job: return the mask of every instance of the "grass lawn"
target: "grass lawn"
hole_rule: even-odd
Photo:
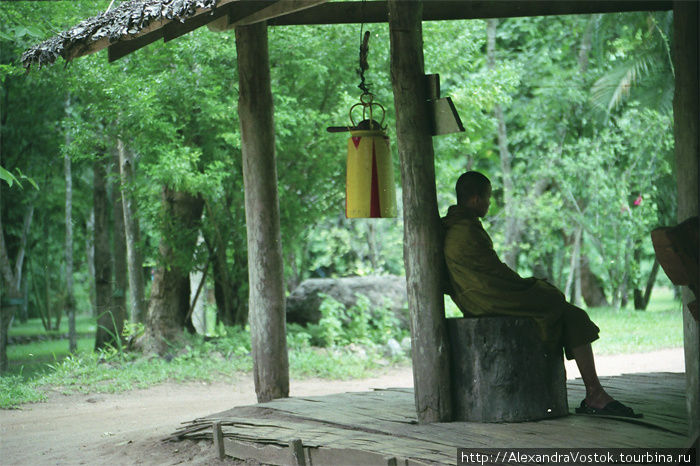
[[[25,378],[31,378],[49,369],[49,364],[55,364],[65,359],[69,354],[68,339],[54,338],[68,333],[68,319],[64,317],[58,330],[45,331],[40,319],[31,319],[23,323],[15,320],[9,331],[9,337],[48,337],[48,340],[34,341],[28,343],[8,345],[9,374],[20,375]],[[91,316],[76,316],[76,331],[78,335],[78,354],[92,352],[94,345],[94,335],[96,328],[96,319]]]
[[[22,337],[27,336],[50,335],[60,335],[68,333],[68,320],[66,316],[62,320],[58,330],[45,331],[40,318],[30,319],[23,323],[15,319],[9,332],[9,336],[15,336]],[[96,318],[91,316],[76,316],[76,330],[78,334],[94,334],[96,327]]]
[[[18,345],[12,345],[8,346],[8,356],[10,363],[9,374],[20,375],[25,378],[32,378],[50,370],[50,366],[58,363],[64,360],[69,354],[69,343],[67,339],[41,341]],[[78,354],[82,354],[91,353],[95,344],[94,336],[79,338],[77,342],[78,350]]]
[[[587,310],[590,316],[600,329],[600,339],[594,343],[595,353],[605,355],[647,352],[660,349],[683,347],[683,332],[681,303],[674,299],[672,290],[665,288],[657,288],[646,311],[636,311],[630,308],[619,310],[608,308],[592,308]]]
[[[591,308],[586,309],[593,322],[600,328],[600,338],[594,344],[595,355],[605,355],[647,352],[667,348],[678,348],[683,347],[682,311],[680,301],[675,300],[672,289],[657,286],[654,290],[647,311],[636,311],[630,302],[627,308],[617,310],[611,307]],[[447,317],[460,317],[461,313],[448,296],[445,301]]]

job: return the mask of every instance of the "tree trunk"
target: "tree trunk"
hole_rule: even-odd
[[[245,248],[241,245],[237,246],[234,242],[234,250],[233,254],[234,262],[234,268],[229,273],[231,288],[230,294],[231,298],[231,307],[234,313],[234,325],[244,326],[248,323],[249,311],[249,301],[243,298],[249,288],[248,277],[248,256]]]
[[[629,291],[631,282],[630,271],[629,273],[630,267],[634,253],[630,253],[634,248],[633,242],[631,238],[627,238],[623,265],[622,270],[624,271],[620,287],[620,308],[626,308],[629,301]]]
[[[206,311],[206,297],[207,291],[206,280],[211,260],[211,256],[207,261],[203,270],[196,269],[189,274],[190,286],[190,306],[188,311],[192,324],[198,333],[205,335],[207,334]],[[203,239],[199,236],[198,243],[202,243]]]
[[[452,363],[454,376],[452,389],[456,420],[475,422],[522,422],[568,415],[566,376],[561,349],[558,354],[549,352],[540,338],[538,327],[532,319],[525,317],[494,316],[486,318],[468,318],[448,319],[450,342],[453,348]]]
[[[49,331],[51,327],[50,316],[45,306],[45,302],[41,297],[40,285],[37,283],[38,279],[41,275],[37,272],[30,255],[28,262],[28,266],[32,271],[32,278],[31,282],[32,290],[36,299],[36,310],[38,311],[44,330]]]
[[[228,242],[224,240],[217,225],[235,221],[229,214],[230,201],[227,197],[224,213],[215,212],[209,202],[205,202],[208,217],[212,220],[213,230],[204,238],[209,251],[213,269],[214,291],[217,308],[217,320],[228,326],[243,325],[247,322],[247,307],[239,298],[245,277],[238,276],[234,271],[242,269],[247,277],[247,260],[243,252],[245,249],[242,244],[236,244],[238,235],[232,232],[229,237],[233,239],[233,254],[234,270],[230,270],[227,258],[227,246]],[[213,219],[225,219],[217,222]]]
[[[113,200],[113,248],[114,278],[114,286],[111,303],[111,307],[114,318],[115,333],[120,341],[121,339],[125,321],[127,317],[126,306],[127,266],[125,227],[125,220],[119,177],[114,176],[112,186]],[[118,168],[120,160],[118,150],[113,152],[113,166]]]
[[[556,277],[554,271],[554,254],[550,252],[544,254],[541,260],[536,262],[532,264],[533,272],[533,276],[543,279],[553,284],[557,284]]]
[[[193,331],[191,323],[187,324],[186,319],[189,309],[190,286],[189,277],[189,269],[185,270],[181,265],[183,258],[192,256],[196,243],[198,227],[203,208],[201,197],[164,187],[162,193],[164,214],[171,224],[172,230],[164,232],[159,247],[160,263],[155,272],[153,279],[146,323],[146,350],[164,355],[169,351],[169,344],[179,339],[184,328]],[[175,245],[172,241],[174,235],[180,239]]]
[[[118,139],[117,149],[119,158],[120,176],[122,186],[121,193],[124,216],[124,223],[128,271],[130,304],[131,310],[131,322],[143,322],[145,318],[146,308],[142,253],[139,246],[140,238],[140,230],[132,195],[129,191],[132,179],[133,162],[133,154],[126,150],[122,141]]]
[[[368,253],[373,273],[375,274],[379,273],[379,258],[380,256],[377,242],[376,225],[372,222],[367,222],[367,235],[366,235],[368,247]]]
[[[515,204],[513,198],[513,182],[511,164],[512,157],[508,148],[507,132],[505,118],[501,105],[497,102],[494,107],[494,115],[497,121],[497,135],[503,184],[504,209],[505,213],[505,242],[504,261],[512,270],[517,270],[519,249],[518,244],[520,240],[521,232],[520,222],[515,212]],[[487,56],[488,68],[493,71],[495,67],[495,51],[496,31],[499,19],[487,19]]]
[[[11,287],[7,289],[4,299],[9,302],[1,307],[0,308],[0,374],[5,373],[9,367],[9,360],[7,354],[8,339],[9,329],[18,306],[10,303],[15,302],[21,297],[21,293]]]
[[[700,91],[698,86],[700,61],[700,32],[698,26],[700,22],[700,8],[697,2],[674,1],[673,30],[673,58],[675,70],[674,113],[675,165],[678,200],[677,218],[679,222],[698,215],[698,162],[700,158]],[[687,400],[689,427],[688,438],[696,439],[700,433],[700,323],[692,317],[687,304],[696,298],[688,288],[684,288],[683,293],[684,310],[683,316]]]
[[[27,239],[33,216],[34,208],[31,204],[25,214],[21,236],[14,267],[12,266],[6,246],[5,233],[2,223],[2,217],[0,214],[0,266],[1,276],[5,284],[5,299],[7,305],[0,305],[0,374],[7,371],[9,364],[7,353],[8,335],[13,318],[22,297],[20,286],[22,279],[22,275]]]
[[[217,320],[228,326],[245,326],[248,316],[247,303],[241,299],[247,279],[247,259],[243,248],[234,247],[233,256],[234,270],[231,270],[226,260],[227,254],[224,244],[212,240],[208,241],[213,268],[214,292],[217,309]]]
[[[232,306],[232,300],[231,295],[233,291],[231,287],[231,283],[228,279],[228,275],[226,259],[226,251],[221,249],[217,241],[215,246],[209,248],[212,259],[214,286],[214,292],[217,309],[217,320],[228,326],[234,325],[235,316],[235,312]]]
[[[616,311],[624,307],[624,301],[622,285],[621,283],[613,288],[612,295],[611,305]]]
[[[98,350],[110,345],[116,347],[118,334],[116,323],[116,317],[113,313],[112,306],[112,257],[109,234],[107,181],[107,159],[103,158],[94,162],[93,169],[93,201],[95,216],[95,253],[94,258],[96,290],[97,326],[95,340],[95,349]]]
[[[588,258],[584,255],[582,255],[581,262],[581,293],[584,301],[588,307],[597,307],[608,306],[610,305],[606,297],[603,285],[604,285],[603,281],[591,271]]]
[[[573,304],[577,306],[581,306],[582,296],[582,276],[581,272],[582,264],[582,255],[584,231],[581,229],[578,252],[576,256],[575,269],[574,295],[574,299]]]
[[[49,258],[49,249],[48,245],[49,233],[48,214],[45,209],[42,215],[42,226],[43,234],[41,239],[42,245],[42,249],[44,253],[43,258],[43,264],[44,280],[43,295],[44,305],[46,312],[48,326],[47,330],[58,330],[60,323],[60,312],[56,317],[56,323],[54,328],[52,320],[52,315],[54,311],[51,304],[51,295],[50,282],[51,278]]]
[[[236,27],[236,44],[238,57],[239,87],[238,112],[241,132],[248,250],[249,300],[251,339],[254,367],[254,379],[258,402],[289,396],[289,371],[286,341],[285,296],[275,153],[275,138],[266,23],[262,22],[250,26]]]
[[[72,206],[72,194],[73,196],[72,182],[71,161],[69,156],[65,153],[64,158],[64,170],[66,187],[65,190],[65,274],[66,284],[65,312],[68,317],[69,326],[69,350],[72,354],[77,352],[77,338],[75,316],[75,302],[73,290],[73,229]],[[66,138],[66,145],[70,145],[70,137],[67,133]],[[67,101],[66,107],[68,110],[69,101]]]
[[[582,228],[578,227],[575,231],[574,235],[573,250],[571,256],[569,274],[566,285],[564,294],[568,297],[570,302],[575,305],[578,305],[580,300],[580,281],[578,282],[578,286],[576,286],[576,276],[580,274],[580,255],[582,239]]]
[[[646,284],[644,292],[637,288],[635,288],[634,293],[634,304],[635,310],[646,310],[648,306],[650,298],[651,293],[655,283],[659,268],[659,261],[655,258],[648,278]]]
[[[435,178],[434,157],[425,83],[422,41],[422,3],[391,0],[388,3],[391,46],[391,71],[396,117],[397,139],[403,185],[404,231],[404,256],[411,327],[414,389],[418,420],[423,423],[450,421],[452,416],[450,385],[450,359],[441,282],[441,268],[435,265],[444,263],[441,228],[437,205]]]
[[[94,224],[95,220],[94,211],[94,207],[91,207],[89,215],[85,223],[85,240],[86,260],[88,271],[88,281],[91,310],[91,315],[97,318],[95,274],[94,257]]]
[[[20,322],[25,323],[28,321],[28,299],[29,297],[28,280],[25,274],[22,283],[21,289],[23,300],[21,306],[21,313]]]

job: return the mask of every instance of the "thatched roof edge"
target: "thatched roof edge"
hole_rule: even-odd
[[[113,43],[119,40],[139,35],[142,31],[155,22],[176,20],[182,22],[206,10],[214,10],[221,0],[132,0],[121,4],[111,10],[91,18],[86,19],[70,29],[44,41],[32,47],[23,53],[21,59],[23,65],[27,70],[33,65],[43,66],[53,64],[59,56],[68,61],[75,57],[89,53],[91,48],[99,41],[107,41]]]

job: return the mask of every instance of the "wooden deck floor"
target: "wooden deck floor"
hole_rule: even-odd
[[[212,438],[212,423],[221,421],[226,454],[241,459],[252,458],[266,464],[296,464],[290,445],[302,443],[307,465],[341,465],[345,464],[388,465],[456,464],[457,448],[594,447],[639,447],[652,448],[689,446],[687,435],[688,423],[685,404],[685,375],[676,373],[653,373],[601,378],[605,387],[614,396],[645,415],[640,421],[580,415],[523,423],[456,423],[417,424],[415,412],[413,390],[405,388],[385,389],[367,392],[275,400],[271,402],[236,408],[189,422],[171,436],[169,440],[188,438]],[[583,399],[584,389],[580,380],[567,381],[570,412]]]

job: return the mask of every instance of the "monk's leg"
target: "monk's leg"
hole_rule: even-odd
[[[605,391],[600,382],[596,371],[594,358],[590,342],[571,349],[575,360],[583,380],[586,390],[586,396],[585,400],[587,405],[597,409],[602,408],[614,399]]]

